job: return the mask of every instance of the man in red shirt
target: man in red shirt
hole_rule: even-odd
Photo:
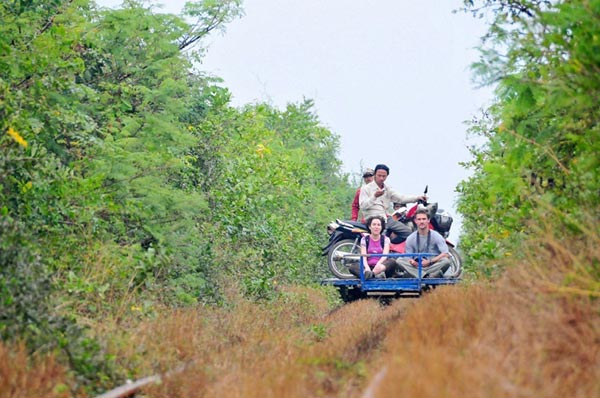
[[[360,186],[356,192],[354,199],[352,203],[351,218],[352,221],[357,221],[359,213],[360,207],[359,209]],[[374,173],[373,169],[367,168],[363,173],[363,177],[364,185],[368,184],[373,181],[374,177]],[[364,216],[362,221],[364,222]]]

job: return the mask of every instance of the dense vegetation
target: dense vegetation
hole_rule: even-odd
[[[31,0],[0,3],[0,337],[0,391],[17,391],[15,396],[81,396],[113,387],[116,383],[189,364],[189,376],[160,385],[154,396],[279,396],[306,396],[311,390],[327,396],[356,396],[381,367],[380,345],[387,341],[385,361],[399,373],[378,375],[411,380],[428,373],[430,390],[408,383],[387,383],[388,395],[455,396],[475,391],[490,396],[559,396],[575,391],[579,397],[598,394],[598,305],[600,272],[598,215],[599,187],[600,0],[553,2],[537,0],[464,2],[465,10],[492,20],[475,72],[483,84],[496,84],[496,102],[472,122],[470,132],[483,138],[483,145],[472,148],[472,177],[460,184],[460,209],[465,220],[461,246],[471,277],[500,279],[492,289],[470,286],[433,295],[411,310],[401,302],[379,313],[376,303],[361,303],[324,318],[333,301],[329,290],[309,286],[326,273],[319,255],[325,224],[333,214],[345,214],[354,190],[340,171],[337,136],[321,125],[309,99],[278,110],[267,104],[250,104],[238,110],[229,104],[229,92],[195,66],[202,55],[202,38],[242,15],[241,0],[197,1],[184,10],[193,24],[172,15],[159,14],[133,0],[119,10],[101,10],[88,0]],[[501,271],[517,263],[519,268],[503,275]]]
[[[222,290],[225,277],[234,278],[249,298],[269,298],[276,284],[312,282],[323,275],[319,250],[324,238],[324,226],[331,216],[348,203],[353,192],[346,176],[339,174],[338,137],[320,124],[309,99],[280,110],[263,103],[235,109],[229,105],[229,92],[193,66],[202,53],[201,39],[243,13],[239,0],[195,2],[184,9],[192,24],[172,15],[159,14],[133,0],[119,10],[99,10],[92,1],[36,0],[0,3],[0,149],[0,233],[1,238],[0,331],[3,340],[24,339],[32,350],[60,348],[82,379],[97,378],[100,344],[81,328],[107,317],[151,316],[160,305],[175,306],[223,302]]]
[[[471,178],[461,183],[459,210],[465,217],[464,229],[461,244],[472,264],[482,264],[481,260],[514,256],[519,257],[521,241],[536,240],[537,235],[546,228],[576,232],[582,236],[598,230],[600,195],[600,59],[600,1],[583,1],[553,2],[541,0],[510,2],[488,0],[479,2],[465,1],[466,9],[477,15],[483,14],[492,19],[490,30],[484,38],[480,62],[473,66],[482,84],[496,84],[496,102],[471,124],[471,133],[484,139],[485,145],[472,148],[473,159],[469,166],[475,171]],[[599,262],[590,261],[584,268],[596,281],[600,275]],[[491,261],[484,267],[470,269],[485,274],[494,274],[500,262]]]

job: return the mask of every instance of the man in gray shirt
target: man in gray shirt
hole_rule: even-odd
[[[417,210],[414,220],[417,226],[417,231],[413,232],[406,240],[406,253],[430,253],[433,255],[428,257],[423,257],[422,264],[422,277],[426,276],[433,277],[443,277],[444,272],[451,266],[451,260],[448,247],[443,236],[437,232],[429,228],[430,217],[426,209],[422,208]],[[403,271],[409,275],[414,277],[418,277],[418,261],[415,259],[408,259],[405,257],[399,257],[396,261],[398,267],[398,271]]]

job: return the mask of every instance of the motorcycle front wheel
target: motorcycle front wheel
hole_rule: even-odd
[[[451,260],[451,264],[447,271],[444,273],[444,277],[451,278],[459,278],[462,273],[462,260],[458,252],[454,248],[450,247],[449,249]]]
[[[337,277],[341,279],[353,279],[357,277],[349,272],[349,265],[356,264],[359,262],[360,247],[359,240],[347,239],[336,242],[330,249],[328,255],[328,266],[331,272]]]

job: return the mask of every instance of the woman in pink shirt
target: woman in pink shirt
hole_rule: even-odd
[[[380,216],[375,216],[367,219],[366,225],[371,234],[362,237],[361,242],[361,254],[388,254],[390,249],[390,238],[382,234],[385,227],[385,219]],[[388,266],[384,263],[387,257],[382,255],[381,257],[367,257],[364,272],[365,278],[369,279],[374,277],[379,278],[385,278]],[[360,266],[358,263],[350,266],[349,269],[352,274],[360,276]],[[395,264],[389,264],[390,272],[395,268]]]

